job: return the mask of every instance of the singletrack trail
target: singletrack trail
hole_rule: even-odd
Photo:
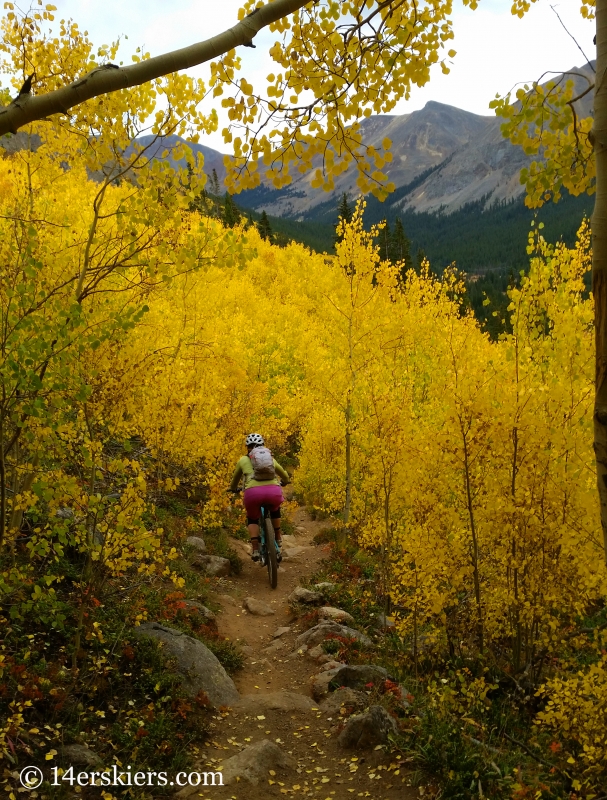
[[[242,699],[238,706],[213,716],[209,742],[197,758],[200,771],[214,770],[249,745],[265,740],[278,743],[284,752],[294,759],[295,769],[276,769],[255,786],[244,780],[224,787],[200,787],[189,797],[213,800],[260,800],[273,797],[300,797],[339,800],[368,797],[378,800],[411,800],[418,795],[409,785],[405,767],[396,772],[395,759],[381,750],[361,751],[343,750],[336,740],[344,717],[323,713],[316,703],[311,703],[310,677],[319,673],[320,665],[296,651],[295,639],[302,630],[289,608],[288,597],[299,584],[299,579],[313,573],[324,556],[323,547],[313,545],[313,537],[322,524],[311,520],[302,508],[293,514],[297,534],[285,539],[286,550],[294,553],[281,564],[277,589],[270,588],[266,569],[250,561],[248,546],[241,542],[234,543],[244,562],[243,574],[223,583],[218,599],[223,609],[217,618],[220,634],[239,644],[246,654],[246,664],[234,678]],[[248,596],[267,603],[276,612],[271,616],[257,616],[249,613],[241,605]],[[290,631],[274,640],[273,635],[279,627],[289,627]],[[298,700],[307,708],[294,709]],[[276,701],[277,692],[283,692],[281,702]]]

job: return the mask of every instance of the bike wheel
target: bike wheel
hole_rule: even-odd
[[[277,553],[276,548],[274,531],[270,518],[265,518],[266,543],[266,553],[269,581],[272,589],[277,588],[278,574]]]

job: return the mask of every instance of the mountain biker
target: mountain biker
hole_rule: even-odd
[[[262,506],[270,510],[270,516],[274,530],[276,543],[279,547],[278,560],[281,560],[280,547],[282,542],[281,527],[281,514],[280,507],[284,499],[281,487],[289,482],[289,476],[286,471],[276,460],[272,459],[275,475],[281,476],[266,480],[256,480],[254,476],[255,469],[250,454],[256,448],[265,446],[263,437],[257,433],[253,433],[246,436],[247,455],[239,459],[231,480],[229,491],[238,492],[240,480],[244,478],[244,493],[243,500],[247,516],[247,523],[252,549],[252,560],[257,562],[260,558],[260,530],[259,526]]]

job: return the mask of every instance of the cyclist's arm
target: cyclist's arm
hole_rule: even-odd
[[[239,483],[243,475],[243,473],[240,464],[237,464],[236,468],[233,474],[230,485],[230,490],[235,491],[239,488]]]
[[[289,483],[289,476],[286,470],[279,464],[274,459],[274,466],[277,473],[281,478],[284,483]]]

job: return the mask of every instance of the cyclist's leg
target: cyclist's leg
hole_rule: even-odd
[[[282,544],[281,519],[281,512],[279,507],[277,510],[271,510],[270,515],[274,531],[276,543],[280,545]]]
[[[247,526],[251,544],[252,542],[253,550],[259,550],[259,543],[260,539],[259,534],[260,529],[259,524],[260,521],[259,518],[255,519],[253,518],[247,517]]]
[[[260,543],[259,527],[261,511],[261,502],[260,493],[255,490],[260,487],[252,487],[244,491],[243,501],[247,515],[247,524],[252,550],[253,559],[259,553]]]
[[[280,508],[284,498],[281,487],[277,485],[273,485],[271,495],[272,493],[271,501],[267,503],[270,510],[270,516],[274,530],[276,543],[280,546],[282,545],[281,516],[281,512]]]

